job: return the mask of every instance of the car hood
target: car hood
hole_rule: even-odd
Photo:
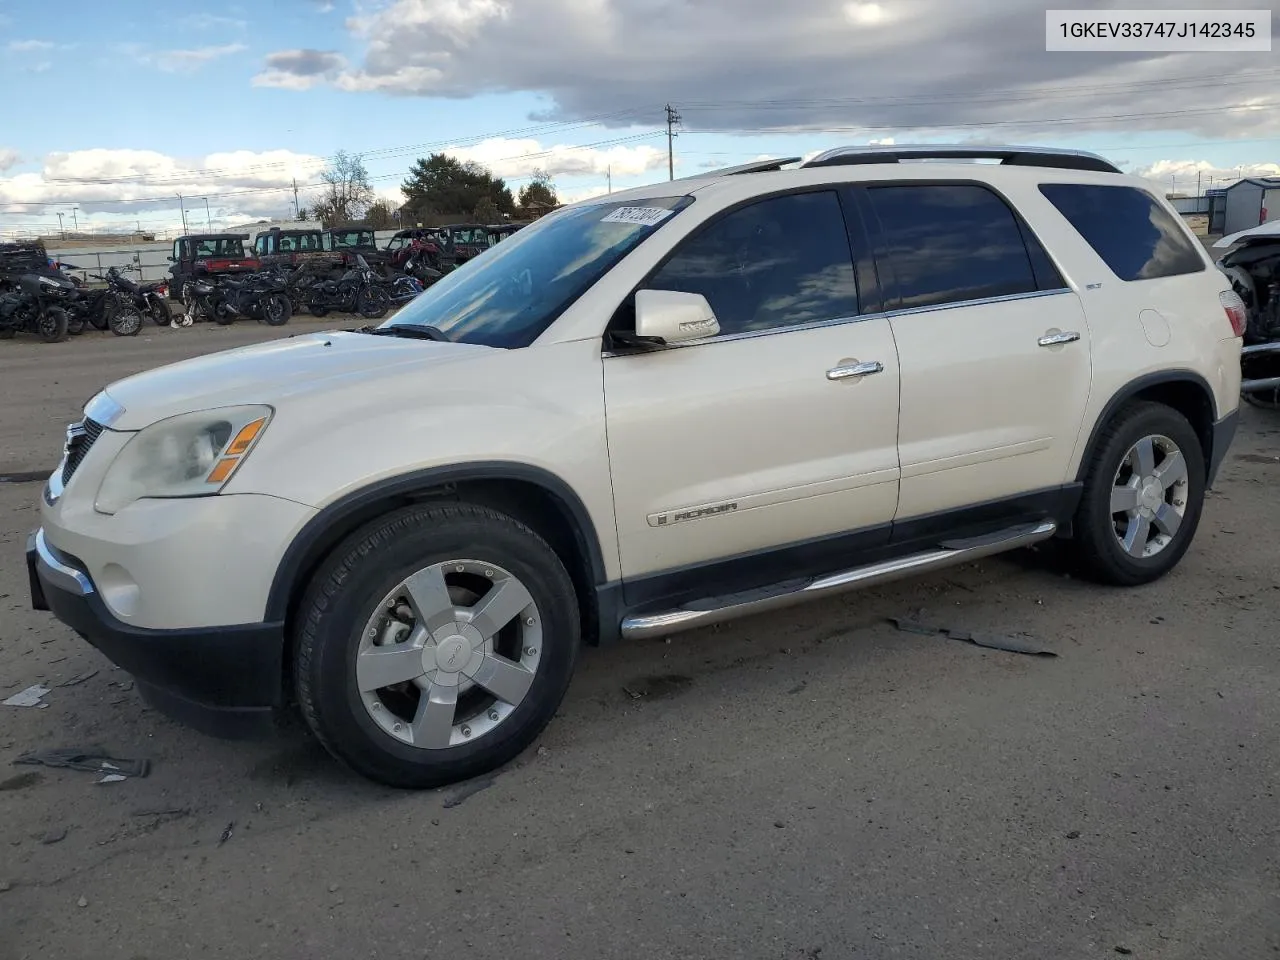
[[[493,348],[339,331],[296,335],[275,341],[228,350],[160,367],[110,384],[103,392],[123,410],[110,425],[115,430],[137,430],[166,417],[219,406],[257,403],[276,404],[305,395],[331,391],[350,381],[365,381],[372,372],[381,380],[412,369],[472,359],[491,353]]]
[[[1246,239],[1255,238],[1269,238],[1280,239],[1280,220],[1274,220],[1223,237],[1213,244],[1213,248],[1226,248]]]

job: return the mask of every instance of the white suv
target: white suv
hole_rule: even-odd
[[[360,773],[388,784],[423,787],[473,776],[512,759],[543,730],[566,692],[580,644],[669,633],[1060,537],[1072,540],[1082,568],[1106,584],[1142,584],[1168,572],[1187,550],[1236,423],[1244,306],[1169,204],[1095,155],[1028,148],[840,148],[810,159],[766,162],[596,198],[555,211],[447,276],[379,328],[305,334],[163,367],[113,384],[89,402],[46,489],[28,554],[35,608],[49,609],[130,673],[155,705],[211,732],[248,732],[294,701],[327,749]]]

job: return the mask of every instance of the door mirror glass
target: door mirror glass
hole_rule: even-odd
[[[719,333],[720,325],[706,298],[702,294],[665,290],[640,290],[635,294],[636,336],[643,338],[657,338],[666,343],[670,343],[714,336]]]

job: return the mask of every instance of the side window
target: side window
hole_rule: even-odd
[[[1040,289],[1018,222],[1009,206],[990,189],[968,184],[872,186],[867,192],[883,233],[876,257],[883,275],[896,282],[902,310],[1033,292]]]
[[[858,304],[852,257],[838,197],[834,192],[825,191],[784,196],[764,200],[731,212],[686,240],[645,286],[651,289],[699,293],[706,297],[719,321],[722,335],[779,328],[858,315]]]
[[[254,247],[259,256],[264,256],[266,253],[266,237],[261,235],[256,238]]]
[[[1158,278],[1200,272],[1206,269],[1204,261],[1171,214],[1146,192],[1131,186],[1048,183],[1040,185],[1040,191],[1075,228],[1120,280],[1129,281]]]
[[[174,243],[172,256],[176,260],[174,261],[181,260],[183,256],[183,247],[185,242],[181,240],[175,240]]]

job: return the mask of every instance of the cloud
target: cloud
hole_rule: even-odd
[[[1243,177],[1280,177],[1280,163],[1254,163],[1226,168],[1218,167],[1207,161],[1168,159],[1129,171],[1134,175],[1150,180],[1157,191],[1195,194],[1197,182],[1201,189],[1208,189],[1212,186],[1226,186]]]
[[[306,90],[327,80],[335,80],[348,62],[337,52],[312,49],[294,49],[276,52],[267,56],[264,70],[252,79],[253,86],[272,87],[294,90]]]
[[[223,45],[209,46],[193,49],[179,49],[163,51],[152,54],[145,54],[142,60],[166,72],[193,72],[214,60],[240,53],[248,48],[242,43],[232,43]]]
[[[463,161],[476,161],[500,177],[509,178],[527,177],[540,170],[554,177],[589,175],[604,177],[610,169],[615,177],[637,176],[666,166],[666,153],[651,146],[644,145],[592,148],[563,145],[543,146],[537,139],[509,139],[500,137],[486,139],[472,146],[449,146],[440,151]]]
[[[332,12],[335,8],[335,4],[330,0],[310,0],[311,4],[316,8],[317,12],[322,13],[327,13]]]
[[[10,52],[17,53],[44,52],[53,49],[57,45],[52,42],[48,41],[32,39],[10,41],[5,48]]]
[[[341,89],[390,95],[464,98],[485,94],[538,91],[553,103],[545,119],[566,120],[612,114],[607,124],[661,123],[663,101],[677,104],[689,128],[710,131],[841,131],[852,139],[980,130],[1008,142],[1089,130],[1124,132],[1159,129],[1228,137],[1247,127],[1252,138],[1280,132],[1271,72],[1247,67],[1238,54],[1178,53],[1046,54],[1044,5],[1036,0],[988,0],[978,8],[948,0],[804,0],[739,0],[728,18],[717,5],[674,0],[383,0],[361,4],[345,26],[364,51],[359,60],[321,73],[300,74],[287,63],[274,68],[270,84],[303,89],[323,81]],[[1230,110],[1253,103],[1256,113]]]
[[[22,159],[20,155],[15,149],[0,147],[0,173],[3,173],[20,163]]]
[[[223,16],[202,13],[184,17],[181,23],[194,29],[203,30],[222,28],[227,28],[235,30],[244,30],[248,25],[247,20]]]
[[[186,197],[189,205],[208,195],[212,201],[255,213],[287,211],[294,178],[302,185],[316,180],[327,158],[284,150],[258,152],[245,150],[209,154],[196,160],[186,160],[151,150],[97,149],[47,154],[40,170],[0,178],[0,211],[10,214],[40,215],[44,205],[76,203],[85,212],[131,213],[159,207],[176,208],[178,195]],[[5,170],[4,157],[13,151],[0,151],[0,171]]]

